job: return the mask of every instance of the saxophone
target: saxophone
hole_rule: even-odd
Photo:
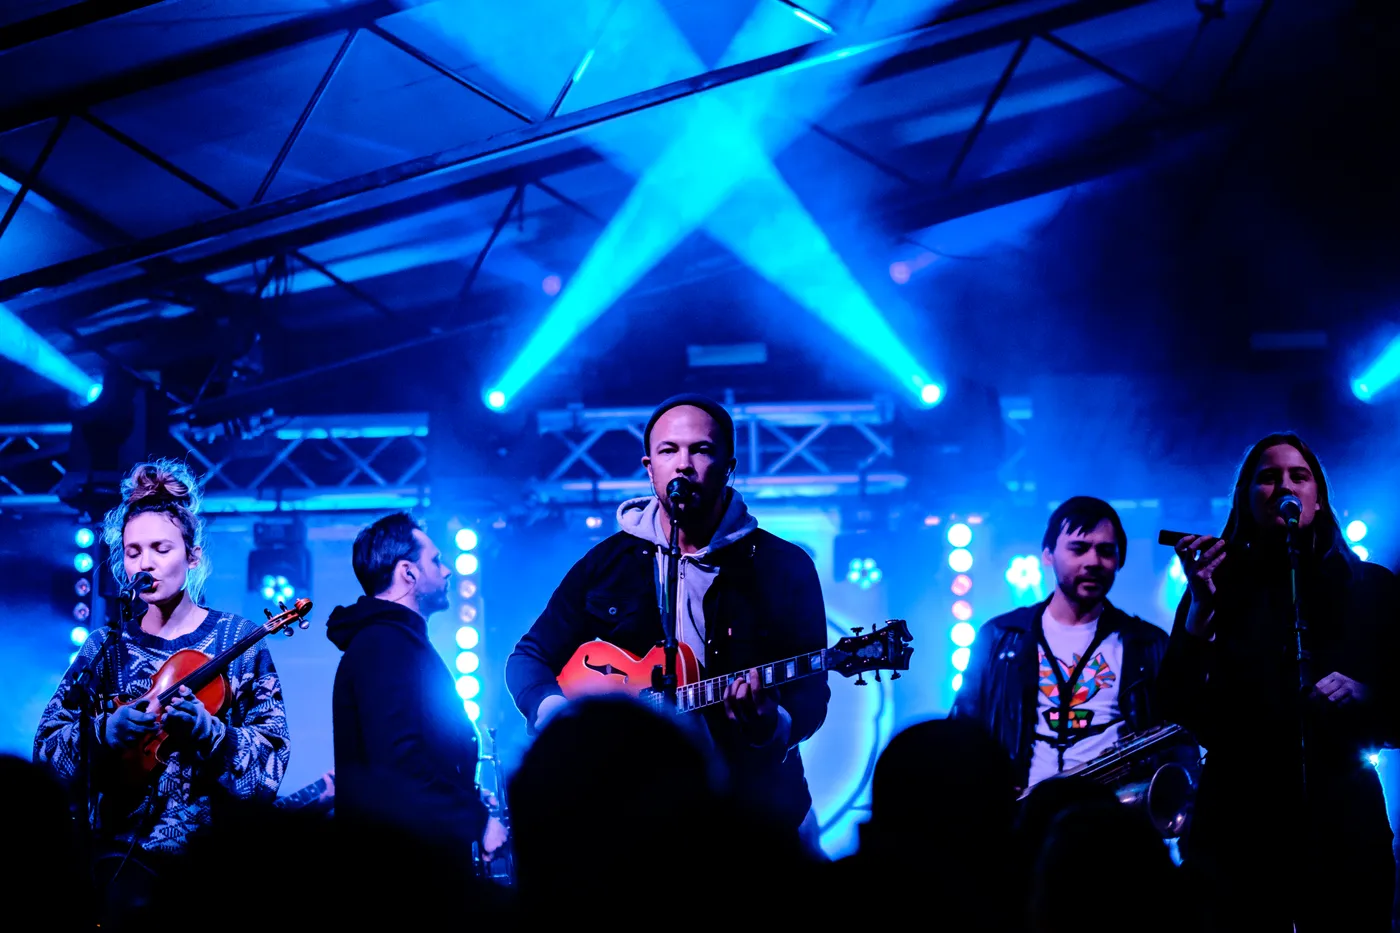
[[[1057,777],[1080,777],[1111,787],[1120,802],[1143,811],[1162,835],[1169,839],[1179,837],[1189,819],[1195,788],[1190,772],[1178,763],[1168,763],[1153,768],[1153,757],[1166,749],[1191,741],[1190,734],[1179,725],[1167,724],[1136,733],[1126,733],[1117,742],[1095,758],[1060,773]]]
[[[497,819],[507,830],[507,840],[489,861],[485,859],[479,843],[473,845],[473,859],[477,877],[509,886],[515,885],[515,872],[510,831],[510,812],[506,797],[506,783],[502,778],[500,762],[496,742],[496,727],[488,727],[486,731],[490,741],[489,753],[479,758],[478,773],[478,788],[485,792],[489,815]],[[480,778],[480,764],[490,763],[491,785],[489,789],[483,787]]]

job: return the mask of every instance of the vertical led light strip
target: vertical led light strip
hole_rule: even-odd
[[[480,577],[481,564],[476,550],[480,541],[476,531],[468,527],[462,527],[455,532],[453,541],[458,552],[454,561],[454,569],[458,577],[456,585],[458,622],[455,641],[458,651],[455,660],[457,675],[456,686],[468,716],[473,723],[479,719],[481,712],[478,698],[481,692],[481,683],[479,678],[480,658],[479,652],[483,622]]]
[[[961,521],[950,525],[947,534],[947,542],[953,548],[948,556],[948,565],[956,574],[951,585],[951,590],[955,599],[951,606],[951,612],[955,621],[949,634],[955,646],[951,660],[955,672],[952,679],[952,688],[955,693],[962,685],[964,672],[970,660],[970,648],[976,636],[976,631],[971,621],[974,612],[971,600],[972,580],[970,573],[974,561],[969,548],[973,535],[970,525]]]

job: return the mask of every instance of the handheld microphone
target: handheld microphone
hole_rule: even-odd
[[[666,491],[668,500],[673,507],[686,507],[698,505],[701,497],[701,489],[696,483],[683,476],[677,476],[668,483]]]
[[[1302,504],[1298,497],[1291,495],[1286,495],[1278,501],[1277,509],[1289,528],[1296,528],[1300,525],[1302,510]]]

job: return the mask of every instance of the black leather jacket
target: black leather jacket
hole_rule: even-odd
[[[986,725],[1011,758],[1016,785],[1024,787],[1028,779],[1034,741],[1039,676],[1037,647],[1048,600],[993,618],[980,628],[950,716],[974,718]],[[1156,693],[1156,679],[1169,642],[1167,633],[1151,623],[1126,613],[1109,603],[1098,622],[1118,633],[1123,647],[1123,677],[1118,698],[1128,731],[1139,731],[1160,722]]]

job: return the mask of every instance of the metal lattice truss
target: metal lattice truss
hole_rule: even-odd
[[[429,502],[429,417],[420,413],[405,414],[309,416],[242,423],[235,429],[174,426],[169,433],[205,482],[205,511],[217,513],[293,510],[355,511],[418,507]],[[815,497],[896,493],[907,486],[907,477],[897,469],[889,430],[895,411],[888,399],[871,401],[775,403],[730,406],[736,425],[739,467],[734,486],[757,498]],[[539,436],[557,441],[563,452],[537,478],[520,480],[520,494],[538,501],[592,503],[648,493],[648,479],[636,464],[649,409],[589,409],[578,407],[539,413]],[[0,425],[0,508],[62,508],[56,488],[66,473],[71,424]]]
[[[63,461],[68,455],[71,426],[67,424],[34,424],[30,425],[0,425],[0,508],[50,504],[57,504],[56,490],[66,473]]]
[[[893,420],[893,404],[881,400],[853,402],[812,402],[730,405],[736,427],[738,467],[734,487],[758,498],[889,493],[905,488],[908,478],[895,468],[893,444],[886,430]],[[582,406],[539,413],[539,434],[557,440],[563,449],[562,457],[534,489],[541,498],[553,501],[607,501],[648,493],[650,487],[645,471],[637,466],[639,450],[651,409],[587,409]]]
[[[176,425],[170,432],[203,474],[207,507],[212,511],[260,511],[275,507],[344,510],[406,507],[427,499],[427,415],[416,414],[386,416],[349,415],[289,418],[266,426],[260,425],[240,437]]]

